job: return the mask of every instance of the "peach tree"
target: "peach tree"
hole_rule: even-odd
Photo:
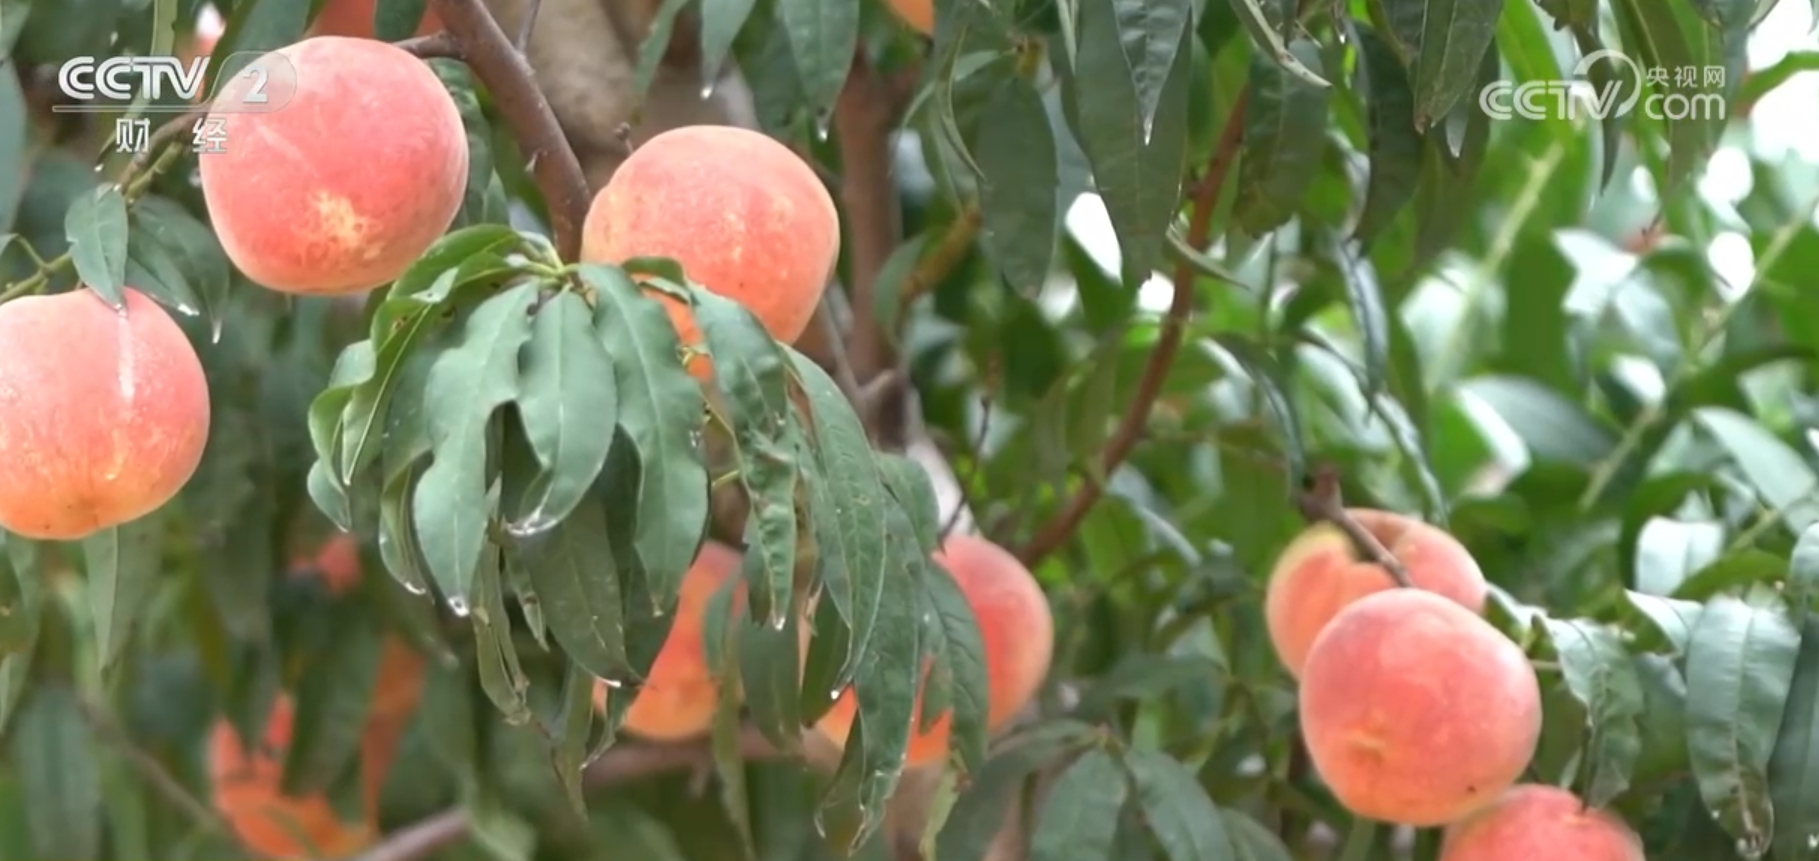
[[[719,859],[1338,861],[1677,861],[1819,857],[1819,472],[1819,297],[1819,163],[1809,146],[1819,2],[1707,0],[0,0],[0,767],[0,858]],[[110,59],[162,57],[203,74],[195,94],[136,72],[69,74]]]

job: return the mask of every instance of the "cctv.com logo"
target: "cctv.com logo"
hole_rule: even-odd
[[[1725,79],[1725,66],[1667,68],[1662,66],[1645,69],[1622,52],[1606,49],[1589,53],[1574,67],[1572,79],[1531,81],[1520,83],[1502,81],[1489,84],[1480,92],[1479,105],[1486,115],[1495,120],[1560,118],[1571,121],[1586,118],[1598,120],[1629,115],[1640,107],[1644,115],[1655,120],[1724,119],[1727,113],[1723,95],[1705,88],[1722,89]],[[1627,81],[1621,69],[1599,87],[1588,78],[1589,72],[1601,59],[1628,69]]]

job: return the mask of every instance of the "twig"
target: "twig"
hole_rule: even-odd
[[[577,259],[583,223],[592,197],[578,160],[536,82],[534,70],[501,29],[482,0],[433,0],[433,7],[462,58],[491,93],[495,105],[511,129],[520,150],[545,201],[557,252],[565,262]]]
[[[1157,400],[1185,334],[1193,303],[1194,266],[1178,261],[1173,274],[1171,304],[1161,323],[1160,334],[1138,383],[1135,398],[1105,448],[1098,475],[1110,476],[1129,454],[1143,433],[1150,411]],[[1191,208],[1187,238],[1189,244],[1197,248],[1208,244],[1213,214],[1228,174],[1238,154],[1249,94],[1241,94],[1230,110],[1204,175],[1191,191]],[[1089,477],[1059,515],[1016,554],[1025,565],[1033,565],[1064,544],[1104,492],[1101,481]]]
[[[1369,561],[1383,568],[1399,587],[1413,587],[1405,566],[1376,537],[1345,509],[1337,470],[1327,464],[1315,470],[1311,478],[1311,486],[1297,496],[1297,505],[1303,518],[1311,522],[1331,523],[1345,533],[1357,550]]]
[[[662,744],[627,740],[614,746],[587,768],[583,776],[583,786],[594,791],[638,781],[655,775],[681,770],[699,771],[712,768],[713,758],[709,740]],[[390,834],[383,841],[357,856],[351,861],[417,861],[453,844],[466,837],[470,823],[464,809],[455,807],[440,812]],[[748,726],[742,729],[739,741],[740,755],[747,760],[771,759],[784,755],[755,728]]]
[[[835,382],[849,401],[857,410],[863,406],[862,399],[863,392],[856,378],[839,326],[829,302],[825,300],[819,303],[814,315],[816,324],[821,328],[825,349]]]
[[[207,114],[211,101],[204,101],[163,123],[147,137],[146,145],[121,170],[114,182],[130,205],[140,197],[156,175],[174,163],[173,151],[167,153],[165,149],[187,130],[193,130],[197,121]],[[38,266],[33,274],[0,290],[0,303],[38,292],[48,285],[51,277],[73,264],[73,253],[66,252],[49,261],[37,260]]]
[[[446,30],[410,38],[392,44],[421,59],[447,59],[460,60],[464,59],[458,46]]]
[[[93,703],[84,700],[77,703],[85,723],[105,742],[113,746],[154,790],[188,815],[201,827],[234,842],[236,850],[258,857],[265,857],[239,845],[238,836],[226,820],[187,789],[155,758],[138,747],[122,728],[118,726],[104,710]]]
[[[519,53],[524,53],[530,39],[540,10],[541,0],[529,0],[523,13],[524,17],[521,23],[519,32],[514,42],[514,46]]]

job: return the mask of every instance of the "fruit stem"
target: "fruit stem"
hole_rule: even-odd
[[[1345,509],[1340,486],[1338,470],[1329,464],[1318,467],[1310,477],[1310,487],[1298,495],[1297,504],[1303,518],[1311,523],[1322,522],[1330,523],[1344,532],[1364,558],[1384,569],[1399,587],[1413,587],[1406,569],[1394,555],[1367,529]]]

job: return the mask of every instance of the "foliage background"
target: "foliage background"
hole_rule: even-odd
[[[1619,809],[1646,836],[1650,859],[1811,858],[1819,828],[1819,637],[1809,613],[1819,579],[1819,451],[1811,377],[1818,345],[1814,45],[1732,66],[1730,123],[1487,122],[1467,104],[1448,117],[1462,153],[1400,121],[1469,89],[1474,68],[1464,27],[1410,41],[1431,72],[1412,75],[1383,22],[1434,9],[1494,20],[1499,73],[1519,81],[1558,78],[1594,38],[1666,67],[1735,61],[1758,4],[1720,0],[1346,3],[1355,50],[1343,50],[1322,3],[1307,6],[1293,55],[1337,84],[1326,97],[1269,59],[1287,9],[1262,1],[940,3],[943,25],[928,44],[872,3],[706,0],[649,7],[641,78],[663,84],[676,34],[737,58],[755,122],[823,162],[845,210],[843,351],[804,341],[803,351],[866,382],[900,367],[919,408],[857,404],[884,448],[931,452],[943,525],[964,496],[967,524],[1038,562],[1062,638],[1043,703],[956,796],[953,783],[907,778],[863,853],[976,858],[991,839],[1006,857],[1224,859],[1433,857],[1435,834],[1393,834],[1340,812],[1296,749],[1293,689],[1263,643],[1259,585],[1299,521],[1293,493],[1310,463],[1339,467],[1350,502],[1419,513],[1459,536],[1502,592],[1492,619],[1531,650],[1548,686],[1548,727],[1531,775]],[[354,309],[270,295],[233,273],[213,239],[181,145],[114,228],[96,182],[127,167],[107,151],[108,126],[48,114],[41,68],[77,54],[170,49],[194,3],[0,0],[0,42],[18,76],[0,76],[0,260],[9,293],[69,287],[97,245],[127,242],[123,278],[201,313],[184,319],[207,364],[217,411],[205,467],[157,527],[109,535],[113,552],[8,542],[1,643],[0,857],[16,858],[220,858],[234,852],[206,808],[199,743],[217,716],[253,726],[277,679],[302,680],[295,782],[327,784],[349,758],[381,628],[465,659],[436,669],[385,794],[386,858],[727,858],[743,852],[742,822],[760,859],[822,857],[823,777],[754,744],[663,752],[647,770],[626,766],[649,748],[622,741],[590,767],[585,820],[568,806],[544,735],[503,721],[476,676],[474,626],[381,576],[341,599],[284,572],[331,527],[305,491],[316,453],[307,418],[341,351],[367,329]],[[459,225],[511,222],[538,231],[547,188],[523,171],[522,139],[458,66],[440,65],[467,118],[477,168]],[[219,52],[285,45],[304,31],[308,2],[239,0]],[[563,722],[568,649],[539,646],[517,614],[512,634],[537,712]],[[1758,27],[1785,43],[1812,30],[1812,9],[1787,0]],[[381,0],[381,33],[402,39],[416,3]],[[1227,129],[1241,154],[1225,183],[1207,183]],[[571,775],[601,728],[553,751]],[[1101,487],[1104,495],[1071,527],[1061,512]],[[1140,382],[1158,352],[1171,357],[1155,392]],[[538,27],[584,27],[551,2]],[[1107,220],[1091,228],[1093,171]]]

